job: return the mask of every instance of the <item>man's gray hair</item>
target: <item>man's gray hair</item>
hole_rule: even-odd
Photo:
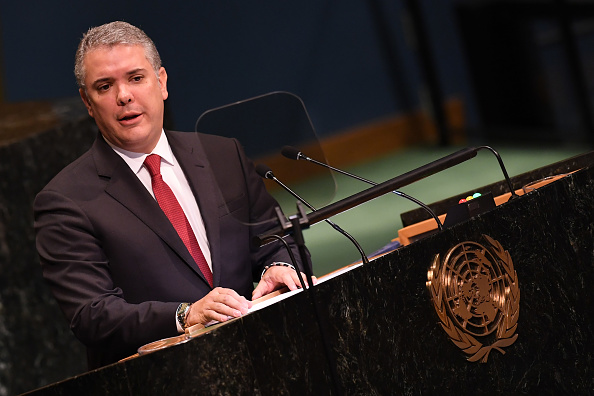
[[[100,47],[112,47],[116,45],[140,45],[144,47],[145,54],[157,75],[161,66],[161,59],[154,43],[142,30],[128,23],[119,21],[116,21],[96,27],[90,28],[83,36],[79,44],[75,57],[75,66],[74,71],[78,86],[86,90],[84,80],[85,76],[84,59],[87,53]]]

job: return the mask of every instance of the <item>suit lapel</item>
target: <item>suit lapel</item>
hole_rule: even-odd
[[[104,191],[129,210],[175,251],[178,256],[208,284],[185,246],[167,217],[154,199],[144,186],[119,155],[115,153],[100,136],[95,142],[93,154],[99,177],[110,178]]]

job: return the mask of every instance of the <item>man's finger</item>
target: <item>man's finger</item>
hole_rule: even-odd
[[[255,300],[271,292],[272,291],[271,289],[265,281],[260,281],[255,289],[252,294],[252,300]]]

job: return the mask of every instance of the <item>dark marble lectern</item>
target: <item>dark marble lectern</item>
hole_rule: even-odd
[[[581,170],[436,234],[427,237],[324,282],[314,288],[315,294],[303,292],[205,333],[185,343],[121,362],[32,392],[37,395],[228,394],[232,395],[309,394],[387,395],[392,394],[594,394],[594,167],[580,166]],[[489,275],[485,258],[475,251],[473,270],[444,262],[453,257],[452,249],[461,244],[491,246],[488,240],[497,242],[491,253],[506,265]],[[450,278],[442,277],[443,300],[436,301],[428,283],[428,271],[436,261],[451,269]],[[500,334],[498,330],[483,337],[478,333],[498,316],[507,321]],[[581,163],[594,164],[594,154],[580,158]],[[464,273],[474,274],[474,281],[463,282]],[[456,342],[451,335],[457,331],[465,339]],[[467,340],[480,340],[479,345],[469,346]],[[450,306],[439,316],[438,307]],[[477,309],[482,311],[482,319],[476,320]],[[461,323],[460,330],[453,330],[456,321]],[[488,276],[491,283],[480,284]]]

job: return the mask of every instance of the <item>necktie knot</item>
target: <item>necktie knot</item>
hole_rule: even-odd
[[[145,159],[144,163],[151,177],[152,178],[160,174],[161,157],[156,154],[152,154],[148,156]]]

